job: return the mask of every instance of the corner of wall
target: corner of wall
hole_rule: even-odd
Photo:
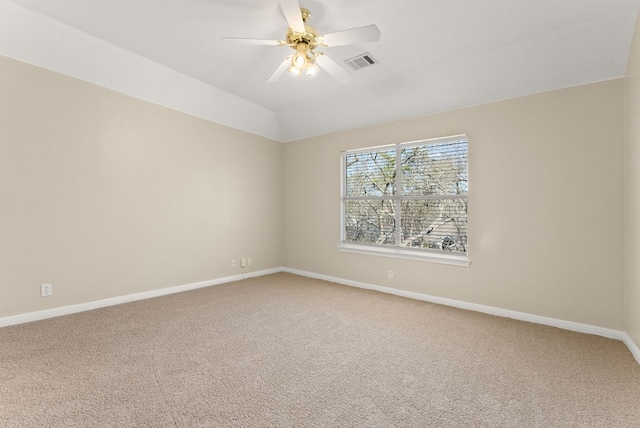
[[[637,262],[640,255],[640,201],[640,174],[637,170],[637,166],[640,161],[640,122],[637,118],[640,114],[640,20],[638,20],[633,38],[624,83],[624,212],[624,328],[629,337],[628,347],[635,350],[636,359],[640,359],[640,267]]]

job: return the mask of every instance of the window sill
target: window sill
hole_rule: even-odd
[[[374,246],[350,244],[351,243],[343,243],[338,246],[339,251],[343,252],[368,255],[387,257],[430,262],[452,265],[463,266],[469,266],[471,262],[467,255],[460,255],[411,250],[399,248],[390,248]]]

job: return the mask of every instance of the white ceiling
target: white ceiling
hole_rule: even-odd
[[[4,31],[0,54],[32,63],[277,140],[288,141],[331,132],[624,76],[640,0],[299,0],[312,14],[310,22],[321,34],[374,23],[382,30],[380,42],[323,49],[338,63],[368,51],[380,64],[354,72],[353,81],[343,86],[324,71],[310,79],[299,79],[287,74],[271,85],[265,82],[282,60],[293,51],[286,47],[230,45],[219,41],[224,36],[276,39],[284,39],[288,26],[276,0],[0,0],[0,12],[4,12]],[[151,94],[154,78],[157,82],[156,92],[173,90],[164,97]],[[213,98],[227,100],[215,106]],[[126,67],[138,70],[127,74]]]

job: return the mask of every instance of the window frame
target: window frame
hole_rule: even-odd
[[[466,133],[452,136],[397,143],[342,151],[340,155],[340,242],[338,249],[342,252],[431,262],[461,266],[469,266],[471,262],[469,255],[468,243],[465,253],[441,251],[429,249],[407,247],[403,247],[397,244],[391,245],[345,241],[345,206],[347,200],[358,200],[359,198],[350,199],[347,195],[346,160],[348,155],[352,154],[365,153],[394,149],[396,153],[396,175],[395,180],[396,194],[392,196],[367,197],[368,200],[390,200],[397,204],[407,200],[442,199],[465,199],[468,205],[469,187],[469,177],[467,183],[467,195],[452,195],[414,196],[401,194],[401,172],[400,168],[401,162],[400,157],[403,148],[407,148],[432,144],[466,140],[467,146],[467,178],[469,174],[468,162],[469,158],[469,139]],[[401,224],[401,209],[396,209],[396,224]],[[469,221],[469,216],[467,211],[467,228]],[[397,236],[402,231],[395,231]]]

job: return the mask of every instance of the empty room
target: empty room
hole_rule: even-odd
[[[0,0],[0,427],[640,427],[640,0],[57,0]]]

